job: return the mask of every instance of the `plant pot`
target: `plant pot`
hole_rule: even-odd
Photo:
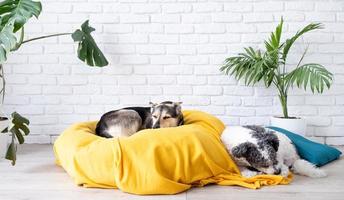
[[[8,146],[9,137],[8,134],[5,133],[1,133],[1,131],[5,129],[9,124],[9,122],[8,118],[4,117],[0,117],[0,154],[0,158],[4,158],[7,150]]]
[[[279,127],[290,131],[297,134],[304,136],[306,136],[306,120],[302,118],[285,118],[279,117],[273,116],[275,117],[271,117],[271,126]]]

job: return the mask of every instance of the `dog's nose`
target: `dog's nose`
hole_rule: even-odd
[[[274,173],[275,175],[279,175],[281,173],[281,169],[276,169]]]

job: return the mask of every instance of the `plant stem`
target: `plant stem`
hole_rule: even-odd
[[[11,163],[13,167],[15,165],[15,162],[16,162],[16,144],[15,144],[15,137],[14,134],[12,133],[11,145],[9,145],[6,153],[6,159],[11,160]],[[11,145],[15,145],[14,149],[15,148],[15,151],[14,154],[12,153],[12,155],[10,155],[7,153],[11,147]]]
[[[288,114],[287,99],[287,94],[283,93],[280,93],[279,96],[280,101],[282,108],[284,118],[288,118],[289,117]]]
[[[46,38],[59,36],[66,35],[70,35],[73,33],[57,33],[59,34],[55,34],[43,36],[38,37],[29,39],[28,40],[24,40],[21,44],[22,44],[36,40],[44,39]]]
[[[23,41],[24,37],[24,27],[22,27],[21,30],[19,41],[18,41],[13,49],[11,49],[11,51],[15,51],[19,49]]]
[[[2,87],[0,91],[1,98],[1,102],[0,104],[3,104],[4,103],[5,91],[6,83],[4,75],[3,65],[1,63],[0,66],[0,71],[2,82]]]

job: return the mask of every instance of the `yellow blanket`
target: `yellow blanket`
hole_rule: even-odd
[[[186,125],[174,128],[155,129],[143,130],[128,138],[110,139],[101,138],[93,134],[96,126],[96,122],[79,123],[67,129],[59,136],[54,145],[55,156],[58,164],[62,166],[77,184],[87,187],[118,188],[126,192],[137,194],[175,194],[186,190],[193,186],[203,186],[207,184],[230,185],[236,185],[254,189],[259,188],[264,185],[288,184],[291,180],[291,176],[287,178],[274,175],[262,175],[250,178],[244,178],[240,176],[240,172],[220,141],[220,136],[224,128],[223,123],[213,115],[198,111],[183,111]]]

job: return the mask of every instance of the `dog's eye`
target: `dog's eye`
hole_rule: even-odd
[[[157,116],[155,115],[152,116],[153,118],[157,118]]]
[[[169,116],[164,116],[163,119],[168,119],[172,117]]]

